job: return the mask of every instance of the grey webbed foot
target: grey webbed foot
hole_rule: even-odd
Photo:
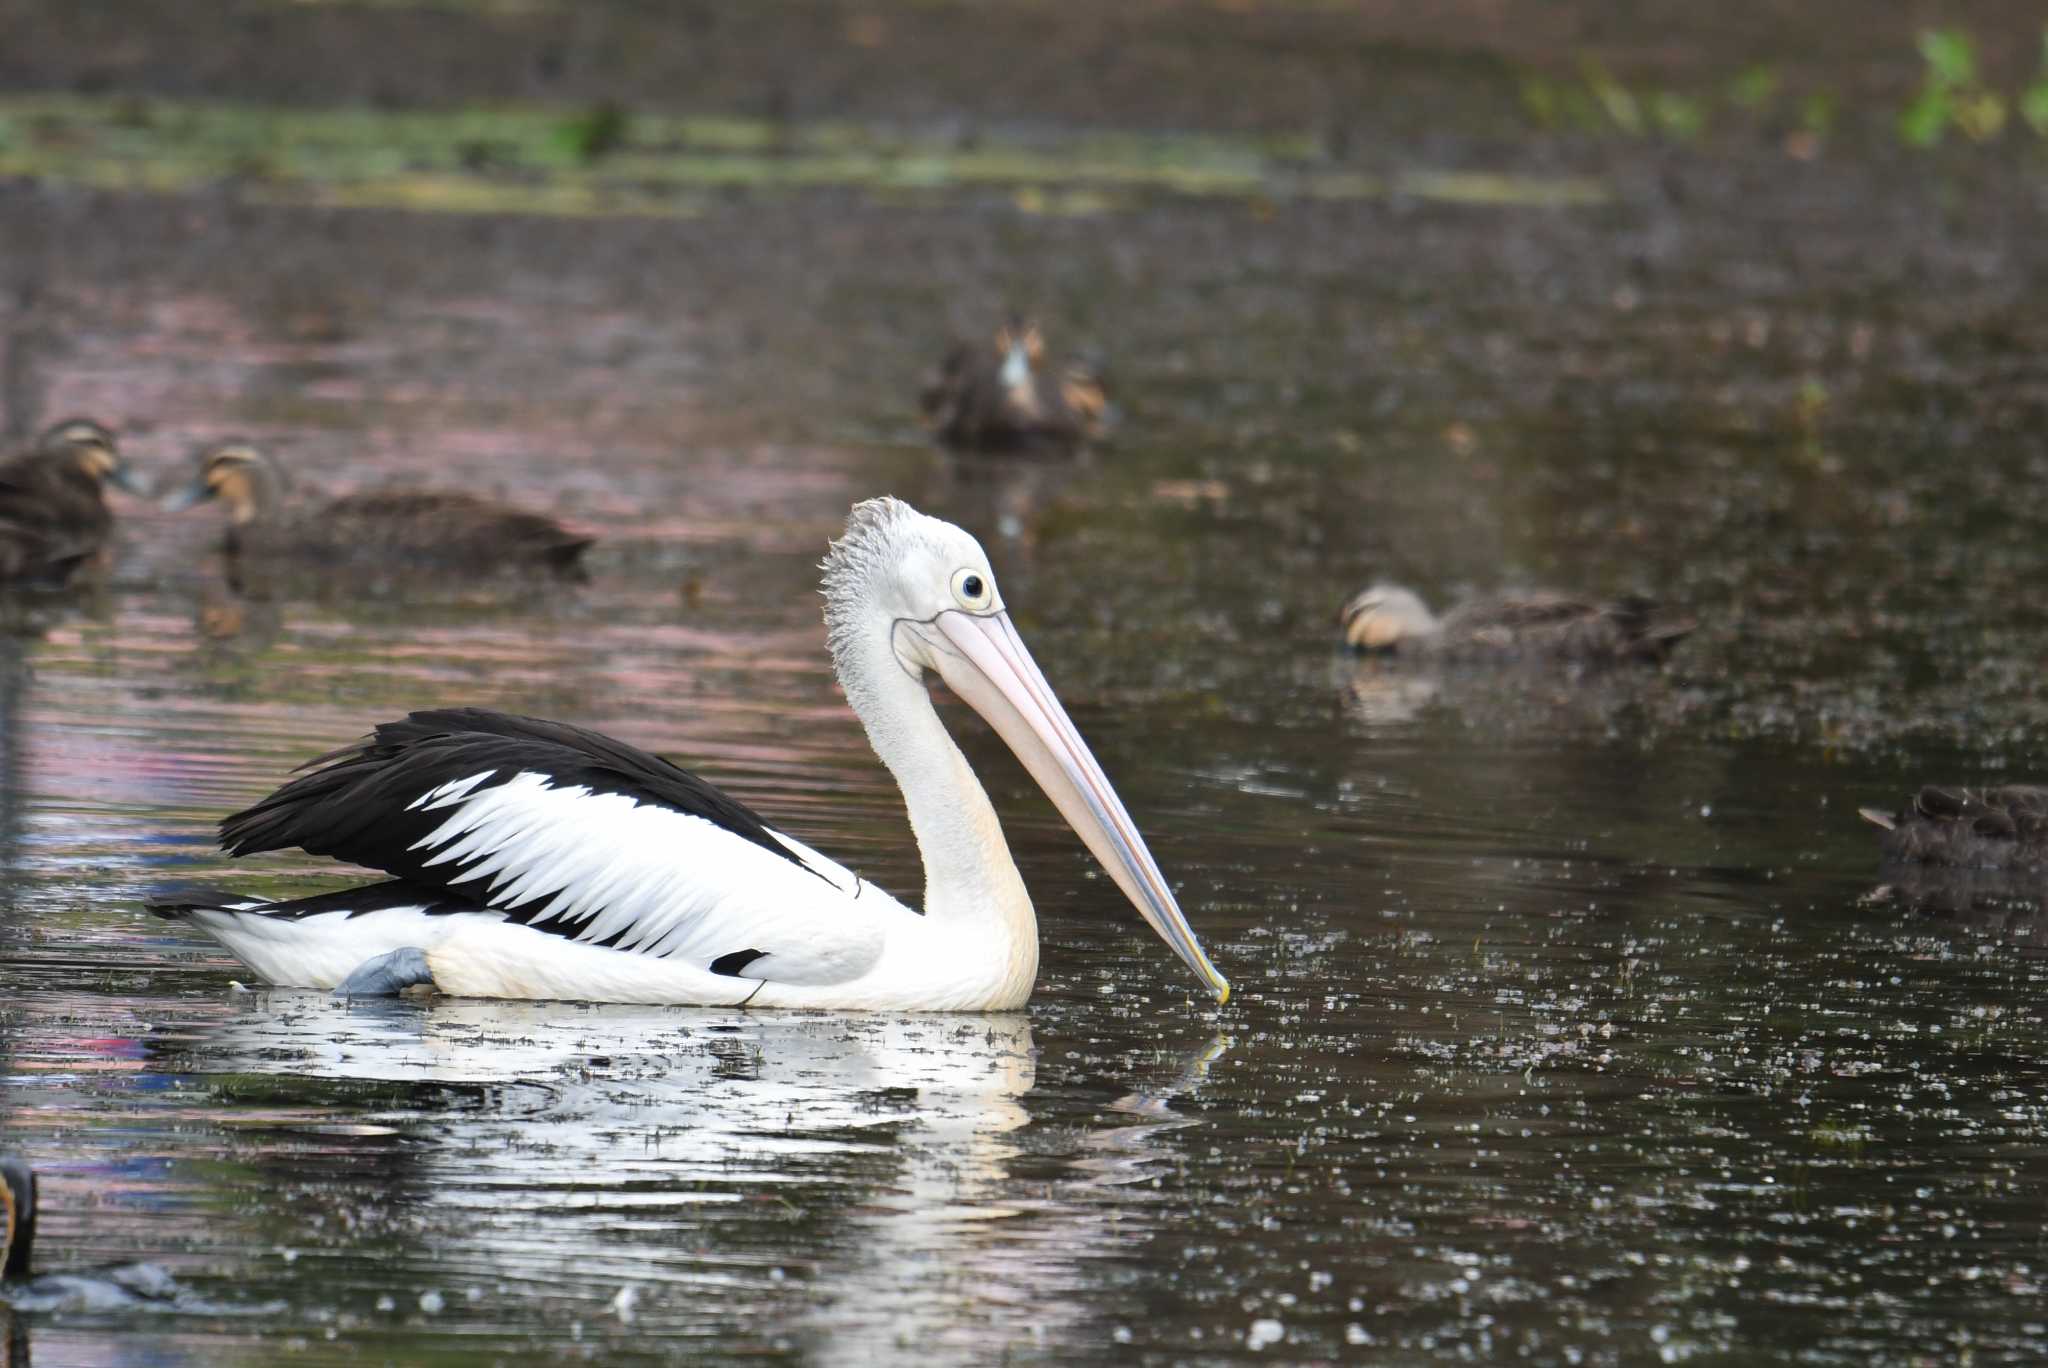
[[[423,951],[415,947],[402,947],[368,959],[358,966],[331,994],[338,997],[366,997],[395,996],[410,987],[433,984],[432,974]]]

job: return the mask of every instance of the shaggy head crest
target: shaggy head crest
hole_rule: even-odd
[[[925,620],[941,609],[956,606],[948,591],[949,576],[966,566],[994,580],[979,544],[961,528],[921,513],[901,500],[885,496],[857,503],[850,512],[845,532],[830,547],[822,566],[828,643],[836,664],[844,666],[864,632],[873,632],[875,615],[886,621],[898,618]]]
[[[843,534],[830,544],[826,558],[821,564],[829,649],[836,665],[844,662],[860,626],[855,610],[858,604],[871,598],[878,581],[891,567],[891,552],[903,534],[925,518],[908,504],[888,495],[857,502],[851,509]]]

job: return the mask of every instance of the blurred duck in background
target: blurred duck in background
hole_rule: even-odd
[[[435,568],[477,574],[511,571],[543,572],[569,579],[584,579],[582,556],[595,539],[571,531],[550,517],[459,491],[379,490],[344,495],[300,509],[286,508],[286,477],[273,458],[249,443],[235,439],[199,450],[195,479],[166,496],[163,506],[175,512],[209,500],[220,502],[229,517],[224,549],[236,561],[294,561],[323,569],[354,568],[381,573],[405,569]]]
[[[103,492],[108,483],[138,496],[146,491],[121,456],[113,433],[94,421],[75,418],[56,423],[43,432],[30,450],[0,464],[0,580],[51,586],[66,584],[87,563],[104,564],[114,521]]]
[[[1859,810],[1861,817],[1883,829],[1881,848],[1885,861],[1964,869],[2048,872],[2048,785],[2010,785],[1986,788],[1924,786],[1895,814],[1868,807]]]
[[[1439,619],[1412,590],[1379,583],[1347,602],[1340,615],[1346,644],[1354,650],[1442,660],[1551,660],[1591,665],[1662,662],[1674,646],[1697,627],[1694,619],[1665,611],[1652,600],[1634,596],[1605,603],[1542,591],[1483,597],[1462,602]]]
[[[955,448],[990,451],[1070,449],[1105,436],[1113,416],[1098,366],[1083,360],[1068,360],[1055,383],[1048,384],[1043,374],[1044,340],[1037,326],[1013,316],[994,336],[993,345],[957,341],[926,383],[920,398],[925,419],[942,442]]]
[[[36,1177],[31,1167],[15,1156],[0,1156],[0,1304],[24,1311],[63,1311],[106,1312],[151,1303],[173,1304],[184,1300],[185,1291],[162,1266],[146,1263],[133,1263],[67,1273],[35,1275],[31,1266],[38,1211]]]

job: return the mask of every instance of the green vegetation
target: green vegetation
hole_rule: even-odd
[[[1838,108],[1838,99],[1831,91],[1819,90],[1805,96],[1800,105],[1799,123],[1801,130],[1816,138],[1826,138],[1834,129]]]
[[[1926,149],[1940,144],[1951,128],[1974,142],[1990,142],[2006,130],[2013,112],[2037,136],[2048,139],[2048,28],[2043,29],[2041,58],[2033,80],[2010,97],[1986,84],[1979,71],[1974,40],[1964,30],[1953,28],[1922,32],[1918,45],[1926,67],[1922,89],[1900,117],[1900,135],[1908,144]]]
[[[733,194],[795,193],[818,187],[853,189],[892,199],[968,194],[1005,196],[1020,213],[1054,215],[1115,213],[1161,197],[1236,199],[1258,207],[1294,200],[1403,197],[1495,207],[1571,207],[1605,202],[1604,184],[1571,176],[1415,171],[1389,177],[1347,167],[1312,133],[1253,135],[982,129],[941,133],[851,122],[655,114],[607,100],[582,109],[506,106],[445,110],[281,107],[205,101],[52,95],[0,96],[0,174],[151,193],[225,185],[247,200],[459,212],[689,215]],[[1911,147],[1934,148],[1952,137],[1983,144],[2020,132],[2048,139],[2048,31],[2032,81],[2018,90],[1995,88],[1981,72],[1976,41],[1961,27],[1929,29],[1917,41],[1925,78],[1904,111],[1847,109],[1833,89],[1797,89],[1773,63],[1755,63],[1710,88],[1683,90],[1629,84],[1589,56],[1568,76],[1529,75],[1519,83],[1523,109],[1543,129],[1691,144],[1719,131],[1767,130],[1792,156],[1815,156],[1851,115],[1859,129],[1884,128]]]
[[[2048,139],[2048,27],[2044,27],[2040,63],[2036,78],[2019,96],[2018,105],[2022,118],[2037,135]]]
[[[578,161],[586,164],[596,162],[624,145],[628,135],[628,117],[625,110],[615,102],[605,101],[582,116],[566,120],[560,130],[560,138]]]
[[[1836,130],[1842,110],[1839,95],[1827,87],[1804,91],[1787,112],[1782,101],[1788,92],[1782,74],[1768,62],[1749,66],[1730,79],[1717,95],[1627,86],[1592,57],[1581,58],[1577,81],[1530,74],[1521,82],[1522,105],[1538,125],[1549,130],[1691,141],[1704,135],[1718,114],[1753,123],[1774,120],[1787,130],[1787,148],[1808,155]],[[1926,71],[1919,92],[1895,120],[1898,137],[1912,147],[1933,148],[1953,130],[1974,143],[1990,143],[2013,126],[2013,116],[2041,138],[2048,138],[2048,29],[2043,30],[2040,69],[2028,85],[2011,95],[1989,86],[1980,73],[1975,40],[1961,27],[1925,30],[1916,41]]]
[[[1974,41],[1961,29],[1927,30],[1919,36],[1918,46],[1926,65],[1925,81],[1918,96],[1900,116],[1900,136],[1910,145],[1925,148],[1939,144],[1952,126],[1974,141],[1985,142],[1997,136],[2007,123],[2008,107],[2003,95],[1983,85],[1978,75]]]
[[[1780,89],[1781,79],[1776,70],[1768,65],[1760,64],[1747,68],[1730,82],[1727,93],[1728,101],[1737,108],[1750,111],[1761,111],[1770,104]]]
[[[1702,97],[1669,89],[1632,90],[1589,57],[1580,62],[1580,84],[1533,75],[1523,79],[1520,92],[1524,107],[1544,129],[1589,132],[1618,132],[1630,137],[1658,136],[1676,142],[1690,142],[1706,134],[1712,115],[1711,103]]]
[[[1962,28],[1929,29],[1919,35],[1917,44],[1925,69],[1921,89],[1898,118],[1898,134],[1907,145],[1925,149],[1940,145],[1952,129],[1975,143],[1990,143],[2007,130],[2014,112],[2035,135],[2048,139],[2048,27],[2043,27],[2040,63],[2030,83],[2010,96],[1986,83],[1978,67],[1976,41]]]
[[[1389,180],[1330,165],[1319,140],[1307,134],[1256,136],[1090,132],[1027,135],[985,132],[970,140],[854,124],[632,113],[612,103],[573,113],[531,106],[445,111],[292,108],[208,102],[42,95],[0,98],[0,176],[28,176],[117,189],[165,192],[228,182],[248,199],[466,212],[690,214],[723,194],[847,186],[893,196],[1000,191],[1024,212],[1089,213],[1119,209],[1156,196],[1239,198],[1263,203],[1287,199],[1359,199],[1394,195],[1493,206],[1570,206],[1604,202],[1604,186],[1581,177],[1415,172]]]

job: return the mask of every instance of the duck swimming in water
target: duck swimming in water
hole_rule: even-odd
[[[36,1176],[31,1168],[16,1156],[0,1156],[0,1304],[21,1310],[43,1312],[65,1310],[104,1312],[145,1304],[176,1305],[188,1295],[167,1270],[152,1263],[133,1263],[71,1272],[36,1275],[33,1271],[32,1260],[38,1212]]]
[[[904,1010],[1007,1010],[1029,999],[1039,962],[1036,916],[989,799],[935,711],[926,680],[935,673],[1001,735],[1141,915],[1221,1001],[1230,987],[1202,950],[1130,816],[1017,634],[982,546],[963,530],[884,497],[857,505],[823,563],[827,644],[847,700],[902,790],[926,875],[923,908],[912,908],[789,836],[702,779],[630,745],[576,726],[470,708],[415,713],[314,761],[310,771],[221,825],[222,846],[235,855],[294,848],[383,871],[391,880],[289,902],[183,894],[152,902],[152,912],[205,929],[269,983],[369,995],[428,985],[449,995],[731,1006]]]
[[[224,505],[228,515],[226,550],[236,560],[296,561],[325,570],[352,566],[381,573],[408,568],[437,568],[474,573],[514,570],[544,571],[568,578],[582,577],[581,557],[595,539],[569,531],[550,517],[461,492],[422,490],[366,491],[340,496],[295,512],[285,507],[286,479],[275,459],[246,441],[227,441],[200,450],[196,478],[164,499],[165,508],[177,511],[211,499]]]
[[[1966,869],[2048,872],[2048,785],[2011,785],[1983,788],[1923,786],[1897,814],[1866,807],[1858,815],[1883,829],[1882,858],[1887,861]]]
[[[83,565],[104,556],[114,521],[103,490],[109,484],[138,495],[146,492],[120,454],[113,434],[97,422],[76,418],[54,424],[40,435],[30,450],[0,464],[0,579],[58,586],[69,581]]]
[[[990,451],[1070,448],[1106,434],[1111,408],[1098,370],[1084,361],[1069,360],[1055,384],[1047,384],[1041,373],[1045,343],[1037,326],[1014,318],[996,332],[993,346],[964,341],[955,344],[926,384],[920,399],[926,420],[944,444],[958,448]]]
[[[1444,660],[1548,659],[1586,664],[1660,663],[1674,646],[1697,627],[1692,618],[1663,611],[1654,601],[1636,596],[1605,603],[1541,591],[1468,599],[1438,619],[1413,591],[1397,586],[1379,583],[1351,599],[1339,614],[1346,644],[1359,651],[1392,653]]]

